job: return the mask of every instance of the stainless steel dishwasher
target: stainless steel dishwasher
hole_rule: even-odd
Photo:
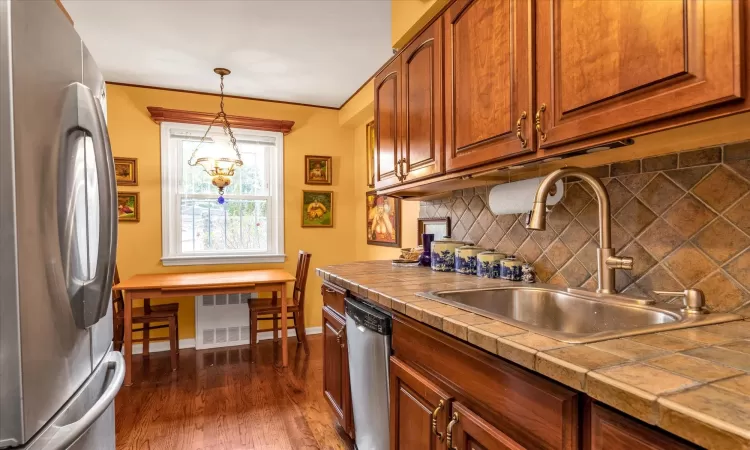
[[[348,297],[345,301],[345,308],[350,381],[356,442],[358,450],[389,450],[389,359],[391,352],[391,316],[387,313],[361,301]]]

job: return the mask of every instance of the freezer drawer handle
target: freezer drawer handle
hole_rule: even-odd
[[[113,401],[123,382],[125,374],[125,364],[124,359],[121,353],[117,351],[110,351],[102,362],[110,366],[114,366],[114,373],[111,381],[101,396],[89,411],[88,411],[77,421],[60,428],[55,435],[54,444],[56,449],[65,450],[71,445],[90,428],[93,423],[100,417]]]

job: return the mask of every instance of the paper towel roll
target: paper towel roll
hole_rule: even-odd
[[[542,177],[518,181],[494,186],[491,190],[488,197],[490,210],[496,215],[525,213],[531,210],[538,187],[544,177]],[[547,196],[547,205],[553,205],[557,203],[562,199],[564,192],[564,185],[561,179],[555,185],[558,191],[553,195]]]

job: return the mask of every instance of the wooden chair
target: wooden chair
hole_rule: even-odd
[[[283,319],[293,319],[298,343],[302,344],[306,353],[310,353],[305,332],[304,309],[305,289],[311,254],[303,251],[299,251],[294,287],[291,299],[281,299],[287,302],[287,309],[291,316]],[[257,343],[258,321],[273,321],[273,341],[278,342],[279,318],[281,311],[281,306],[278,302],[277,293],[273,291],[272,298],[264,298],[248,299],[248,305],[250,317],[250,343],[252,348]],[[261,315],[271,315],[267,317],[258,317]]]
[[[132,308],[132,314],[133,332],[141,331],[143,337],[139,339],[133,339],[133,343],[139,342],[143,343],[143,356],[149,356],[149,345],[151,341],[160,341],[169,340],[170,345],[171,367],[173,371],[177,369],[177,357],[179,353],[178,338],[178,302],[151,306],[150,299],[144,299],[144,306],[140,308]],[[114,341],[115,350],[120,350],[124,340],[124,298],[121,290],[113,290],[112,297],[113,301]],[[150,336],[151,330],[168,328],[168,338],[154,338]],[[120,283],[119,271],[116,267],[115,271],[113,285]],[[134,327],[141,324],[139,328]]]

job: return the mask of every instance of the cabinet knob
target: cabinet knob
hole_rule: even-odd
[[[520,140],[522,148],[526,148],[527,146],[528,140],[523,137],[522,132],[522,121],[524,121],[527,117],[527,112],[523,111],[516,124],[516,135],[519,140]]]
[[[542,104],[536,113],[535,118],[535,126],[536,130],[539,134],[541,141],[546,141],[548,135],[543,131],[541,122],[542,120],[542,113],[546,111],[546,104],[542,102]]]
[[[453,428],[459,421],[459,416],[457,412],[453,412],[452,419],[448,424],[446,432],[446,443],[448,450],[458,450],[458,448],[453,445],[453,438],[452,431],[453,433]]]

